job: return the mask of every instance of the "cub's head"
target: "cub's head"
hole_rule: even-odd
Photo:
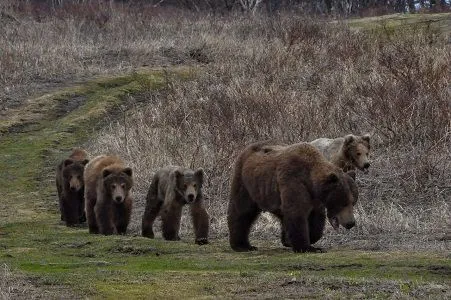
[[[337,230],[340,225],[348,229],[350,229],[356,225],[353,207],[357,203],[358,197],[358,190],[354,180],[355,180],[355,171],[350,171],[345,173],[340,170],[330,173],[325,179],[322,185],[321,192],[321,196],[327,209],[327,216],[332,227]]]
[[[347,135],[344,139],[344,143],[343,147],[344,147],[345,156],[351,161],[354,166],[363,171],[367,171],[370,166],[369,158],[370,146],[370,135],[357,136],[351,135]]]
[[[105,168],[102,173],[104,189],[108,196],[110,196],[113,201],[119,204],[123,202],[128,197],[129,191],[133,186],[132,173],[132,168],[124,168],[118,169],[114,168]]]
[[[173,174],[175,178],[177,187],[179,193],[182,197],[185,203],[190,204],[196,201],[201,195],[201,190],[203,182],[204,176],[203,169],[198,169],[195,171],[189,169],[183,170],[185,171],[179,170],[174,170]]]
[[[84,186],[83,177],[84,169],[85,165],[90,161],[86,159],[80,162],[80,161],[70,159],[66,159],[63,163],[62,168],[62,172],[66,188],[72,192],[77,192],[81,190]]]

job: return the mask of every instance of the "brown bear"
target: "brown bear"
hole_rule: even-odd
[[[60,215],[61,213],[61,220],[65,222],[67,226],[73,226],[77,224],[80,224],[86,221],[86,217],[84,211],[84,184],[83,179],[84,167],[89,161],[87,152],[82,149],[75,148],[69,157],[58,164],[56,171],[56,184],[59,201]]]
[[[348,229],[352,228],[356,224],[352,209],[358,198],[357,188],[353,179],[354,172],[345,173],[339,168],[326,160],[316,148],[307,143],[279,146],[266,141],[252,144],[245,148],[236,161],[232,182],[228,213],[229,238],[232,249],[236,251],[249,251],[257,249],[250,245],[248,236],[252,225],[262,211],[270,212],[281,220],[282,228],[282,243],[286,246],[291,246],[295,252],[321,252],[323,250],[310,246],[322,237],[327,212],[327,216],[331,225],[336,229],[341,225]],[[274,146],[271,151],[265,151],[270,146]]]
[[[331,162],[345,171],[354,170],[357,168],[365,172],[367,172],[370,165],[369,159],[370,145],[370,135],[356,136],[351,134],[334,139],[324,138],[320,138],[315,140],[310,143],[314,146]]]
[[[115,234],[125,234],[130,220],[132,205],[132,199],[130,194],[130,190],[133,186],[132,173],[132,169],[124,166],[123,160],[116,156],[101,155],[96,157],[88,163],[85,169],[84,179],[85,183],[85,204],[87,220],[90,233],[98,233],[106,235]]]
[[[154,239],[153,224],[157,216],[160,215],[162,220],[162,230],[164,239],[169,240],[180,240],[179,232],[182,209],[185,204],[189,204],[195,235],[195,243],[201,245],[208,244],[209,221],[209,217],[204,206],[202,192],[204,173],[202,169],[193,170],[174,166],[170,166],[157,171],[153,177],[146,199],[146,206],[142,221],[142,235]]]

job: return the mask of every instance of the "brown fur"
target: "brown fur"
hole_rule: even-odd
[[[131,168],[125,167],[123,162],[118,156],[113,156],[101,155],[90,161],[86,167],[84,177],[86,189],[85,190],[85,204],[89,230],[90,233],[98,233],[108,235],[115,233],[118,234],[125,234],[130,220],[132,205],[132,199],[130,193],[133,184]]]
[[[306,143],[302,143],[285,146],[274,145],[268,142],[260,142],[252,144],[245,148],[236,161],[232,182],[230,200],[228,208],[228,220],[230,244],[235,251],[247,251],[257,249],[250,245],[248,237],[252,225],[262,211],[267,211],[272,213],[280,219],[282,224],[282,243],[286,246],[291,246],[295,252],[316,252],[322,250],[310,246],[322,237],[326,216],[326,210],[330,222],[336,230],[340,225],[350,228],[356,224],[353,214],[353,206],[356,202],[358,197],[357,188],[351,176],[355,176],[354,172],[347,174],[326,160],[317,149]],[[269,147],[273,147],[271,151],[266,151]]]
[[[356,136],[351,134],[344,137],[334,139],[322,138],[314,140],[310,143],[314,146],[331,162],[345,171],[359,169],[366,172],[370,165],[369,159],[370,145],[370,135]]]
[[[208,214],[204,207],[202,194],[203,176],[203,170],[199,169],[195,171],[174,166],[159,170],[153,177],[146,199],[146,207],[142,222],[142,235],[154,239],[153,224],[157,216],[160,215],[162,219],[162,225],[163,237],[167,240],[180,240],[179,232],[182,209],[185,204],[190,204],[192,221],[195,232],[195,243],[201,245],[208,243],[209,220]]]
[[[85,166],[89,161],[87,152],[82,149],[74,149],[69,157],[58,164],[56,171],[56,183],[59,201],[60,212],[61,214],[61,220],[65,222],[67,226],[71,226],[85,222],[86,218],[84,211],[84,198],[83,200],[84,192],[83,175]]]

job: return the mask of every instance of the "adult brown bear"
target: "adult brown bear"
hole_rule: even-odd
[[[89,162],[87,152],[82,149],[74,148],[70,156],[58,164],[56,171],[56,185],[58,194],[60,211],[61,215],[61,220],[65,222],[67,226],[71,226],[85,222],[86,218],[84,211],[84,188],[83,177],[85,165]]]
[[[307,143],[279,146],[266,141],[252,144],[245,148],[236,161],[231,188],[230,200],[228,208],[228,221],[230,245],[236,251],[244,251],[257,250],[249,242],[249,233],[252,225],[262,211],[267,211],[272,213],[280,219],[282,224],[282,243],[286,246],[291,246],[295,252],[320,252],[323,250],[310,246],[322,237],[327,212],[327,216],[332,226],[336,229],[341,225],[348,229],[352,228],[355,224],[353,209],[358,197],[357,188],[353,180],[354,172],[346,173],[326,160],[316,148]],[[272,151],[266,151],[272,145]]]
[[[90,233],[98,233],[108,235],[115,233],[120,234],[125,234],[130,220],[132,205],[132,199],[130,195],[130,190],[133,186],[132,173],[132,169],[124,166],[123,160],[116,156],[101,155],[96,157],[88,163],[85,169],[84,179],[85,183],[85,204],[89,230]]]
[[[204,207],[202,192],[202,187],[204,179],[204,173],[202,169],[193,170],[174,166],[170,166],[157,171],[152,180],[147,196],[145,212],[142,219],[142,235],[154,239],[153,224],[157,216],[161,214],[163,237],[167,240],[180,240],[179,232],[182,209],[186,203],[190,206],[191,215],[195,232],[195,243],[201,245],[208,243],[209,217]]]

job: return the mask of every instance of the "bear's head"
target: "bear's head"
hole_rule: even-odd
[[[83,177],[84,169],[85,165],[90,161],[86,159],[80,162],[80,161],[70,159],[66,159],[63,163],[62,173],[63,175],[66,188],[72,192],[77,192],[81,190],[84,186]]]
[[[128,168],[105,168],[102,173],[103,179],[103,184],[106,195],[111,199],[118,204],[123,203],[128,196],[129,192],[133,185],[132,174],[132,169],[127,167]]]
[[[367,171],[370,166],[369,158],[370,146],[370,135],[357,136],[351,135],[347,135],[344,139],[344,144],[343,144],[345,156],[352,162],[354,166],[363,171]]]
[[[204,175],[203,169],[200,168],[195,171],[187,169],[183,171],[179,170],[175,170],[173,173],[176,183],[177,191],[182,197],[185,203],[190,204],[195,202],[201,195],[201,188],[203,183]]]
[[[333,228],[337,230],[340,225],[348,229],[349,229],[355,226],[354,207],[358,199],[358,190],[354,180],[355,180],[355,172],[353,171],[345,172],[338,170],[327,175],[321,186],[321,198],[326,207],[329,221]]]

